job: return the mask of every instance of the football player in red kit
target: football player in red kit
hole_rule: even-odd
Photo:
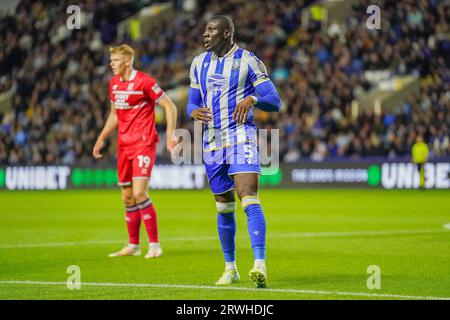
[[[170,153],[177,143],[174,132],[176,126],[177,112],[176,106],[158,85],[154,79],[143,72],[133,69],[134,50],[126,44],[110,48],[110,65],[114,74],[109,86],[111,105],[111,111],[93,149],[93,157],[98,158],[103,157],[101,152],[105,139],[118,127],[117,160],[118,177],[123,202],[125,206],[129,240],[129,244],[120,251],[110,254],[110,257],[140,255],[139,235],[141,219],[144,223],[149,239],[149,248],[146,258],[153,258],[162,256],[162,249],[158,239],[157,218],[155,209],[151,200],[148,195],[149,181],[156,154],[156,146],[159,140],[155,126],[155,103],[165,109],[167,122],[166,135],[166,147]]]

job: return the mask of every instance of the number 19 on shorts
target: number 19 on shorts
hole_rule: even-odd
[[[139,168],[145,168],[147,169],[150,165],[151,161],[149,156],[140,155],[137,157],[139,162],[138,163]]]

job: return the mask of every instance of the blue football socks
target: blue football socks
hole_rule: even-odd
[[[265,242],[266,238],[266,224],[262,208],[259,200],[257,196],[247,196],[242,198],[241,203],[247,216],[247,222],[249,235],[254,256],[254,259],[266,259],[266,246]]]
[[[226,203],[222,203],[216,202],[218,211],[217,222],[219,238],[221,243],[222,249],[224,256],[226,262],[234,262],[236,259],[235,238],[236,232],[236,224],[234,212],[235,210],[235,202]]]

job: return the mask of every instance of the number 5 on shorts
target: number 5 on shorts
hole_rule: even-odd
[[[250,145],[244,145],[244,156],[247,163],[251,163],[253,158],[254,154],[252,150]]]

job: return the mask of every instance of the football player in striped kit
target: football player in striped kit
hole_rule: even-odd
[[[191,119],[204,122],[203,147],[203,157],[210,186],[215,198],[218,213],[217,218],[218,232],[225,260],[225,271],[216,283],[218,285],[227,285],[240,281],[236,263],[235,236],[236,232],[235,211],[235,191],[247,216],[248,233],[250,237],[254,258],[254,266],[248,274],[258,288],[265,288],[267,283],[266,254],[266,223],[258,195],[260,168],[256,129],[253,119],[253,106],[267,112],[278,112],[282,104],[276,89],[269,77],[263,63],[252,53],[237,46],[234,42],[234,23],[228,16],[215,16],[207,22],[203,36],[205,52],[195,57],[190,68],[190,87],[187,111]]]

